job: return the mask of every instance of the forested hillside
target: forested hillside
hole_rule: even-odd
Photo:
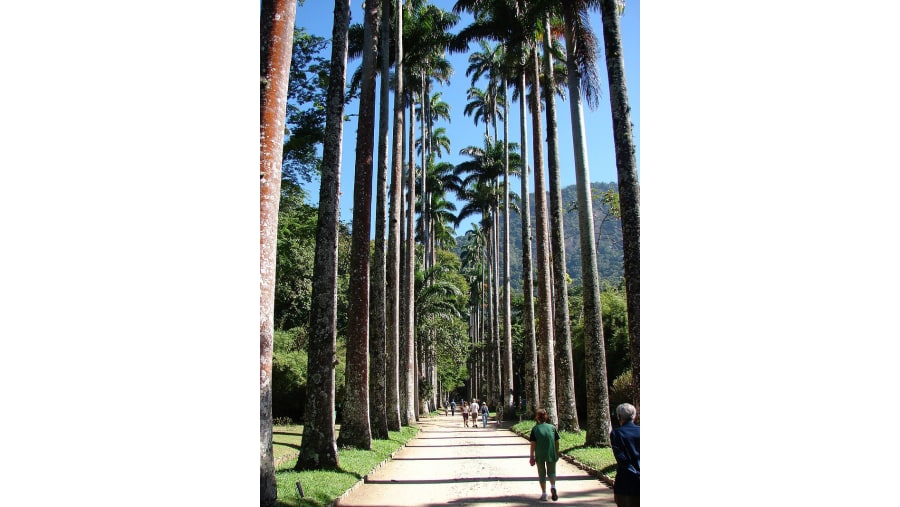
[[[619,220],[610,214],[608,207],[598,196],[608,190],[617,191],[617,186],[614,182],[606,183],[592,183],[595,240],[598,244],[598,272],[603,281],[618,286],[623,275],[623,258],[621,228]],[[581,285],[581,261],[580,234],[577,209],[575,207],[576,187],[573,185],[562,189],[562,200],[566,208],[564,219],[566,266],[573,285]],[[510,239],[511,245],[510,268],[510,282],[513,290],[522,291],[522,252],[521,217],[516,211],[510,214]],[[465,236],[458,236],[457,241],[457,254],[461,251],[466,242]],[[535,215],[534,204],[534,194],[529,199],[531,206],[532,228]]]

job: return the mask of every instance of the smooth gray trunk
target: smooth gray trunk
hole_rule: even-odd
[[[584,117],[581,95],[581,79],[575,63],[574,46],[578,42],[571,30],[572,23],[566,22],[568,83],[576,181],[576,199],[579,219],[583,296],[584,335],[586,390],[587,395],[586,446],[608,447],[610,443],[609,435],[611,428],[607,373],[600,296],[600,279],[598,273],[589,163],[585,141]]]

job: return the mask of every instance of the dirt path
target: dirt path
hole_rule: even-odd
[[[542,505],[536,467],[529,466],[529,442],[507,429],[499,428],[496,421],[491,420],[486,428],[463,428],[461,415],[455,417],[443,416],[421,419],[419,435],[394,455],[394,459],[369,475],[365,481],[335,504],[341,506],[400,506],[481,505],[494,507]],[[546,504],[590,506],[614,506],[612,490],[599,480],[561,459],[557,464],[557,481],[558,501],[547,500]],[[547,490],[549,498],[550,489],[548,481]]]

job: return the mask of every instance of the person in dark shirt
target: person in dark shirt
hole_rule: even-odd
[[[557,428],[549,423],[546,410],[538,409],[536,413],[537,424],[532,428],[530,435],[530,466],[537,464],[540,485],[542,492],[540,501],[547,501],[546,486],[546,480],[549,476],[552,498],[555,502],[559,498],[555,487],[556,477],[556,463],[559,458],[559,434]]]
[[[640,477],[640,462],[639,451],[640,427],[634,423],[636,412],[635,407],[628,403],[622,403],[616,409],[616,413],[620,426],[610,433],[612,449],[617,463],[616,479],[614,485],[614,497],[617,507],[639,507]]]

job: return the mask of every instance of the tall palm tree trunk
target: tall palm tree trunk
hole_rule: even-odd
[[[537,240],[536,246],[538,286],[538,325],[537,332],[539,347],[539,367],[541,407],[547,411],[549,422],[554,425],[558,424],[558,418],[556,402],[556,391],[555,367],[553,362],[554,340],[552,322],[551,282],[550,277],[549,239],[546,196],[543,167],[542,132],[540,116],[540,79],[539,72],[540,66],[537,51],[533,50],[534,89],[532,97],[533,143],[535,163],[534,173],[535,189],[535,212]]]
[[[281,180],[281,171],[287,96],[296,6],[296,1],[278,0],[263,0],[261,8],[261,52],[260,167],[260,457],[261,505],[274,506],[277,498],[272,441],[272,357],[274,333],[274,297],[278,214]]]
[[[510,204],[509,199],[509,152],[508,103],[507,82],[505,76],[501,83],[504,90],[504,177],[503,188],[504,210],[503,217],[504,221],[503,275],[503,343],[505,347],[503,354],[503,360],[505,376],[505,386],[504,399],[500,402],[505,404],[504,412],[510,417],[514,414],[515,408],[513,373],[513,361],[511,323],[510,272],[510,263],[509,250],[510,246],[509,219]]]
[[[615,0],[600,0],[603,29],[603,34],[611,103],[623,240],[623,253],[630,351],[635,398],[634,404],[639,410],[640,402],[639,334],[640,322],[640,231],[639,188],[627,91],[618,10]]]
[[[415,289],[415,218],[416,170],[414,154],[414,138],[415,118],[413,108],[414,100],[410,92],[409,113],[409,119],[410,129],[408,141],[410,159],[408,178],[407,228],[406,273],[406,302],[407,314],[406,341],[408,358],[407,369],[407,418],[410,422],[418,420],[417,411],[418,403],[418,379],[416,370]]]
[[[386,213],[388,157],[389,87],[388,83],[390,34],[389,0],[382,0],[380,30],[380,48],[379,52],[381,61],[379,92],[379,123],[378,164],[376,200],[375,240],[370,299],[372,309],[370,325],[370,360],[371,364],[370,379],[370,408],[372,437],[376,439],[388,439],[387,403],[386,298],[386,264],[385,240],[386,236]]]
[[[327,94],[325,135],[323,149],[313,280],[310,314],[310,333],[308,350],[309,368],[304,424],[304,435],[295,469],[334,469],[339,466],[334,422],[336,348],[339,199],[344,103],[350,10],[350,0],[335,0],[330,77]]]
[[[378,35],[377,28],[381,4],[376,1],[365,4],[362,73],[356,151],[351,248],[350,257],[350,278],[348,290],[348,303],[346,391],[343,406],[342,424],[337,443],[341,447],[347,446],[362,449],[370,449],[372,440],[369,409],[369,275],[371,219],[371,205],[375,112],[375,53]]]
[[[531,415],[539,405],[540,397],[537,360],[538,354],[534,323],[534,308],[531,223],[528,182],[527,120],[526,107],[526,76],[524,66],[520,71],[519,77],[520,133],[521,173],[520,177],[521,195],[522,241],[522,267],[524,302],[523,321],[527,354],[527,363],[525,369],[525,375],[526,411]]]
[[[386,299],[387,312],[386,335],[386,348],[388,353],[386,405],[388,430],[399,431],[401,427],[400,410],[400,383],[399,379],[400,337],[400,230],[402,199],[402,176],[403,154],[402,144],[403,132],[403,81],[402,60],[403,56],[402,41],[402,9],[400,5],[393,11],[397,15],[396,62],[393,120],[392,168],[391,173],[388,249],[386,263],[387,278],[386,283],[387,294]],[[390,0],[383,0],[384,17],[389,11]],[[383,71],[383,75],[387,76],[389,72]]]
[[[580,431],[576,410],[574,377],[566,276],[566,262],[564,234],[562,194],[560,175],[555,95],[556,85],[553,73],[554,64],[550,46],[551,35],[549,15],[545,18],[544,61],[546,75],[545,98],[546,106],[550,203],[552,258],[555,309],[554,314],[555,353],[554,354],[557,380],[556,390],[559,415],[559,429],[572,432]]]
[[[608,447],[610,443],[611,420],[607,382],[607,371],[600,296],[600,280],[597,267],[597,251],[595,245],[594,224],[589,166],[584,131],[584,119],[581,95],[581,78],[575,62],[575,46],[577,42],[572,29],[573,22],[570,18],[578,13],[565,9],[569,98],[576,180],[576,198],[579,220],[583,295],[585,367],[587,401],[586,438],[585,445],[595,447]]]

